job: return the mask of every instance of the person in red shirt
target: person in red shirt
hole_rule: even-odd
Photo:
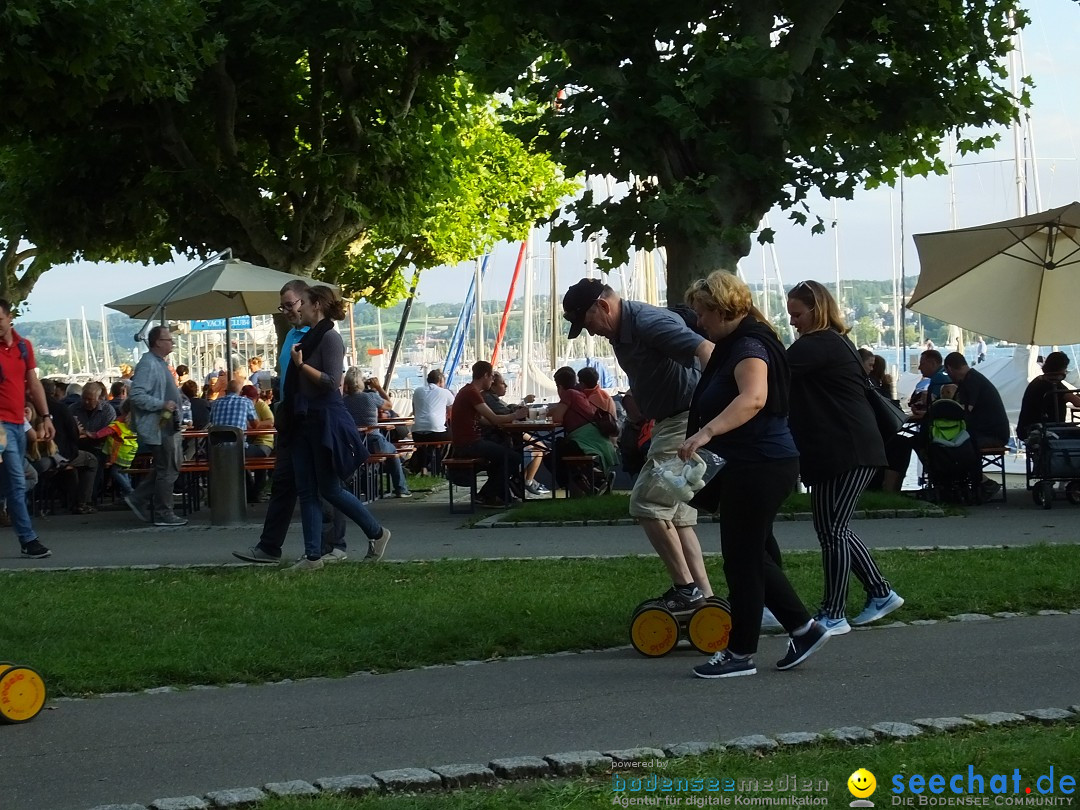
[[[18,335],[13,327],[12,304],[0,298],[0,419],[6,439],[0,466],[0,483],[23,556],[34,558],[48,557],[52,553],[39,540],[31,522],[26,503],[26,486],[24,470],[24,458],[26,453],[25,416],[25,404],[27,399],[43,417],[39,439],[47,442],[53,439],[55,432],[44,391],[36,372],[36,363],[31,343]]]
[[[589,402],[597,408],[607,411],[613,418],[617,418],[617,410],[613,399],[604,389],[599,387],[599,375],[596,369],[592,367],[586,366],[577,371],[577,378],[579,389]]]
[[[487,481],[477,495],[481,505],[505,506],[507,485],[511,499],[522,499],[524,491],[520,467],[521,457],[513,450],[506,446],[482,437],[478,422],[481,417],[490,424],[499,425],[526,418],[529,410],[523,407],[505,415],[496,415],[484,401],[482,393],[490,388],[494,377],[493,365],[485,361],[478,361],[472,367],[473,380],[458,391],[451,409],[450,428],[455,456],[483,458],[489,463]]]

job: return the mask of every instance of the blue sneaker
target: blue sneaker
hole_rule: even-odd
[[[820,624],[824,629],[827,635],[832,636],[843,635],[851,632],[851,626],[845,617],[835,618],[831,618],[821,613],[814,617],[816,622]]]
[[[906,601],[893,590],[890,590],[889,594],[884,597],[872,598],[868,599],[864,608],[856,617],[851,620],[851,624],[855,626],[867,625],[884,617],[903,606]]]

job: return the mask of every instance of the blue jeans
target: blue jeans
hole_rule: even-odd
[[[32,526],[26,500],[26,486],[24,468],[24,461],[26,450],[26,439],[23,423],[2,422],[6,435],[6,446],[2,452],[0,468],[0,481],[15,532],[21,544],[25,546],[38,538]]]
[[[121,495],[126,497],[134,492],[128,473],[129,468],[114,463],[109,468],[109,474],[114,485],[117,490]]]
[[[409,491],[402,467],[401,459],[396,456],[382,463],[387,465],[388,473],[395,493],[405,493]],[[367,438],[368,450],[373,453],[397,453],[397,449],[380,430],[369,434]]]
[[[305,418],[296,427],[291,449],[293,471],[300,505],[306,557],[318,560],[322,555],[323,537],[322,532],[323,512],[319,498],[324,499],[358,525],[369,539],[376,539],[381,536],[383,528],[361,501],[343,487],[333,465],[330,451],[321,443],[322,427],[319,418]]]

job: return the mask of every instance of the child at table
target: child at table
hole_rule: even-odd
[[[124,399],[118,418],[104,428],[90,435],[94,438],[106,440],[103,446],[103,450],[111,479],[122,497],[130,495],[134,490],[129,477],[129,472],[138,447],[138,439],[131,426],[131,411],[129,400]]]

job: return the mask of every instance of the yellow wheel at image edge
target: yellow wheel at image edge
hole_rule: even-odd
[[[667,654],[677,645],[679,637],[679,624],[675,617],[666,608],[658,606],[643,607],[635,612],[631,625],[631,642],[636,651],[648,657],[659,657]]]
[[[712,654],[727,648],[731,627],[731,617],[730,610],[723,604],[711,602],[695,611],[688,622],[688,637],[692,646],[700,652],[707,654]]]
[[[44,706],[47,694],[43,679],[37,672],[27,667],[4,664],[0,664],[0,723],[16,724],[26,722],[34,718]]]

